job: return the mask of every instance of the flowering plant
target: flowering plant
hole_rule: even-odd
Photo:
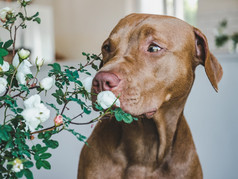
[[[28,21],[34,21],[40,24],[41,20],[38,12],[31,16],[28,16],[26,8],[32,2],[29,0],[18,0],[23,12],[17,12],[7,7],[0,10],[0,18],[2,25],[1,27],[9,31],[10,36],[10,40],[3,42],[0,41],[0,113],[1,117],[0,124],[0,178],[20,178],[24,176],[28,179],[34,178],[30,168],[35,165],[37,169],[50,169],[51,166],[48,160],[52,155],[48,150],[49,148],[54,149],[58,147],[59,142],[50,137],[63,131],[67,131],[73,134],[78,140],[86,143],[86,137],[69,127],[72,123],[78,125],[94,123],[106,115],[114,115],[118,121],[122,121],[129,123],[137,119],[126,113],[119,108],[112,108],[113,105],[120,107],[120,100],[112,92],[106,91],[99,93],[95,107],[100,111],[99,116],[85,123],[74,122],[73,120],[90,114],[92,110],[91,106],[85,103],[91,97],[92,79],[91,75],[86,68],[90,66],[97,71],[99,69],[95,62],[102,60],[99,56],[82,53],[86,57],[86,61],[84,65],[80,63],[78,67],[61,66],[57,63],[49,64],[50,69],[47,76],[39,82],[37,77],[44,63],[44,59],[35,59],[36,72],[34,75],[31,70],[33,64],[29,61],[30,55],[30,51],[23,49],[16,51],[15,46],[18,28],[26,29]],[[72,102],[78,104],[81,109],[78,115],[72,116],[66,115],[67,105]],[[41,94],[50,95],[54,96],[55,102],[42,101]],[[10,64],[3,58],[8,55],[9,48],[12,48],[12,60]],[[47,128],[43,126],[46,120],[52,120],[54,125]],[[29,143],[30,140],[34,140],[37,136],[38,140],[35,144]],[[89,76],[82,81],[80,78],[83,74]],[[51,119],[52,109],[54,118]]]

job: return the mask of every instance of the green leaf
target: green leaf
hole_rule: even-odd
[[[57,114],[59,114],[59,109],[53,104],[45,103],[54,109],[56,110]]]
[[[44,135],[43,133],[39,133],[38,135],[38,139],[43,139]]]
[[[126,123],[131,124],[129,123],[133,122],[133,119],[131,115],[126,113],[123,115],[123,121]]]
[[[0,56],[0,65],[3,65],[3,61],[4,61],[3,57]]]
[[[24,110],[22,108],[17,108],[17,113],[20,113]]]
[[[5,43],[3,47],[6,49],[10,47],[13,43],[13,40],[9,40],[6,42]]]
[[[48,147],[42,147],[36,152],[39,153],[43,153],[47,151],[48,149]]]
[[[29,161],[25,161],[27,162],[23,162],[24,167],[26,168],[30,168],[34,166],[33,162]]]
[[[29,169],[25,169],[24,172],[25,177],[28,179],[33,179],[33,175],[31,171]]]
[[[98,66],[93,63],[91,64],[93,65],[91,65],[94,70],[98,71],[99,67],[98,69]]]
[[[83,110],[85,114],[90,114],[91,112],[92,111],[88,108],[84,107]]]
[[[41,162],[41,160],[36,160],[36,168],[39,169],[42,167]]]
[[[3,57],[9,54],[7,50],[3,48],[0,48],[0,65],[4,64],[3,63],[3,59],[4,61]]]
[[[82,52],[83,57],[84,56],[88,56],[87,55],[85,52]]]
[[[21,91],[26,91],[27,92],[27,96],[30,92],[30,91],[28,87],[24,85],[20,84],[19,86],[21,87]],[[31,76],[30,75],[30,77],[31,77]]]
[[[115,112],[114,114],[117,121],[119,121],[119,122],[123,120],[123,117],[120,112]]]
[[[49,162],[44,160],[42,161],[41,162],[41,166],[44,166],[42,167],[48,170],[51,169],[51,166]]]
[[[86,139],[88,139],[86,137],[80,134],[72,129],[65,129],[70,132],[75,136],[76,136],[78,140],[83,142],[86,143]]]
[[[128,124],[133,122],[133,120],[138,120],[138,119],[133,117],[129,114],[124,112],[121,108],[115,108],[117,109],[113,110],[113,112],[117,121],[120,121],[118,122],[122,121]]]
[[[95,103],[94,105],[96,106],[94,107],[100,111],[103,111],[104,110],[99,104]]]
[[[0,56],[3,56],[1,57],[8,55],[9,54],[7,50],[3,48],[0,48]]]
[[[35,12],[37,13],[32,16],[33,18],[38,16],[39,14],[39,12]]]
[[[7,131],[5,127],[1,128],[0,129],[0,139],[4,141],[8,141],[10,138],[10,136]]]
[[[0,42],[0,48],[2,48],[3,42]]]
[[[51,157],[52,155],[49,153],[42,153],[44,154],[40,155],[40,159],[47,159]]]
[[[82,82],[78,80],[74,82],[76,83],[80,86],[83,86]]]
[[[54,149],[58,147],[59,145],[58,141],[52,140],[43,140],[43,141],[47,147]]]
[[[21,178],[23,175],[24,171],[22,169],[21,171],[16,173],[17,178]]]
[[[35,21],[39,24],[41,23],[41,19],[38,17],[37,17],[34,19],[32,20]]]

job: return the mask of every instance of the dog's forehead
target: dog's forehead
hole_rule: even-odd
[[[110,35],[110,39],[114,39],[116,40],[124,38],[129,39],[131,39],[128,37],[136,34],[151,35],[155,35],[160,36],[160,38],[164,38],[164,39],[173,41],[175,43],[178,36],[180,40],[181,39],[186,39],[180,37],[186,37],[189,35],[193,34],[192,26],[181,20],[173,17],[167,16],[158,15],[138,14],[133,14],[128,16],[127,16],[120,21],[113,30]],[[161,37],[162,33],[163,37]]]

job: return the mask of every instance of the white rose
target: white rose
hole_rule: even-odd
[[[99,105],[101,105],[102,108],[105,109],[109,108],[115,101],[115,105],[119,107],[120,107],[120,103],[119,99],[117,99],[115,95],[110,91],[104,91],[100,92],[97,96],[97,101]]]
[[[2,66],[0,63],[0,72],[5,72],[9,70],[9,63],[5,61],[4,60]]]
[[[30,53],[30,51],[24,49],[20,49],[22,50],[18,51],[18,54],[21,59],[25,59],[29,57]]]
[[[8,82],[7,81],[5,78],[0,77],[0,94],[4,92],[5,92]]]
[[[82,83],[85,89],[88,93],[92,93],[91,92],[92,85],[93,77],[90,76],[82,80]]]
[[[40,87],[45,90],[47,90],[51,89],[54,83],[54,78],[52,77],[47,77],[43,79],[40,81]]]
[[[17,158],[17,160],[16,158],[13,162],[13,166],[12,171],[16,172],[16,173],[21,171],[23,169],[23,165],[21,160]]]
[[[13,59],[12,64],[15,68],[17,68],[20,62],[19,58],[18,53],[16,53]]]
[[[25,108],[21,114],[25,120],[26,122],[26,126],[30,129],[33,133],[38,126],[40,124],[43,122],[44,122],[49,119],[50,115],[50,111],[42,102],[41,104],[41,99],[39,95],[35,94],[37,95],[32,95],[31,97],[24,101],[24,104]]]
[[[28,74],[32,74],[31,70],[30,69],[31,65],[32,66],[30,62],[29,63],[28,59],[23,60],[21,63],[20,62],[19,57],[17,53],[14,57],[12,64],[16,69],[18,67],[17,71],[16,78],[18,82],[19,83],[25,85],[26,83],[26,75]],[[20,63],[20,66],[19,64]]]
[[[36,94],[37,95],[32,95],[31,97],[24,101],[24,104],[25,108],[36,108],[40,103],[41,105],[41,97],[40,96]]]
[[[28,74],[32,74],[31,70],[30,69],[31,65],[32,66],[30,62],[28,60],[24,60],[19,66],[17,71],[16,78],[19,83],[25,85],[26,83],[26,75]]]
[[[30,67],[33,65],[27,60],[23,60],[25,61],[22,61],[17,70],[19,72],[21,72],[25,74],[32,74],[31,69],[30,71]]]
[[[39,112],[37,108],[27,108],[26,110],[25,108],[21,114],[25,120],[27,122],[25,122],[27,129],[28,127],[31,132],[32,132],[36,131],[35,130],[41,122],[39,118],[38,120],[38,115],[37,115]]]
[[[14,14],[14,10],[10,9],[12,8],[6,7],[4,9],[3,7],[0,11],[0,20],[4,22],[8,19],[5,18],[7,18],[7,14]]]

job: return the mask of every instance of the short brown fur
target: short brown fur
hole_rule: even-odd
[[[109,37],[104,43],[102,48],[103,58],[103,66],[98,73],[107,73],[114,74],[121,80],[118,86],[110,90],[116,95],[120,95],[121,108],[125,111],[135,116],[139,116],[139,120],[129,124],[118,122],[113,118],[106,118],[98,123],[88,140],[89,146],[84,146],[81,153],[78,171],[78,179],[96,179],[119,178],[123,179],[132,178],[138,179],[151,178],[161,178],[168,179],[172,178],[191,179],[202,178],[202,170],[189,127],[184,117],[183,112],[185,103],[193,84],[194,78],[194,72],[197,65],[202,64],[205,68],[208,77],[215,90],[218,90],[217,85],[222,76],[222,68],[216,59],[209,51],[206,38],[201,31],[178,19],[172,17],[143,14],[131,14],[120,21],[111,33]],[[148,47],[152,44],[156,44],[160,46],[161,50],[155,53],[148,52]],[[96,93],[100,92],[93,85],[92,92]],[[96,102],[96,96],[92,96],[92,101]],[[111,49],[105,51],[105,45]]]

